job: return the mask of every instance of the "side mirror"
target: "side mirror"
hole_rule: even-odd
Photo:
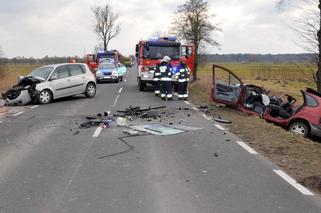
[[[25,77],[23,76],[19,75],[18,78],[18,82],[19,82]]]
[[[53,81],[58,79],[58,77],[56,76],[51,76],[49,80],[49,81]]]

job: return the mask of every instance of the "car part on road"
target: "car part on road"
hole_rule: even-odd
[[[224,119],[220,116],[216,117],[212,117],[213,120],[217,122],[228,124],[233,123],[229,120]]]
[[[175,129],[177,128],[170,127],[160,124],[149,124],[145,125],[138,125],[130,126],[130,128],[131,128],[138,131],[149,133],[155,135],[165,136],[166,135],[172,135],[181,133],[185,132],[185,130]]]

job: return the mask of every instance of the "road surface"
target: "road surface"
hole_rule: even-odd
[[[125,77],[126,81],[118,84],[99,84],[95,99],[88,99],[81,96],[60,100],[48,105],[30,107],[26,110],[0,119],[0,213],[49,213],[53,212],[84,213],[251,213],[301,213],[305,212],[314,213],[321,212],[320,199],[291,179],[277,167],[259,155],[236,137],[229,133],[192,107],[188,102],[179,101],[165,102],[154,96],[151,91],[139,92],[136,81],[137,71],[133,68],[128,71]],[[94,127],[89,129],[78,129],[79,124],[84,121],[83,115],[95,115],[100,112],[120,110],[130,106],[160,106],[165,104],[173,113],[161,123],[180,123],[187,126],[199,127],[202,129],[169,136],[154,136],[150,135],[130,138],[125,140],[135,148],[127,153],[104,158],[99,158],[128,149],[118,138],[124,135],[121,129],[114,126],[101,130]],[[178,110],[188,106],[189,110]]]

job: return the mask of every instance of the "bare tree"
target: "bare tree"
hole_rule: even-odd
[[[179,6],[176,12],[176,16],[172,24],[172,31],[181,39],[185,41],[189,42],[193,44],[195,49],[195,60],[193,78],[194,81],[197,80],[198,60],[198,55],[201,47],[206,44],[213,46],[218,46],[218,42],[213,38],[213,33],[221,30],[218,26],[210,21],[210,19],[212,16],[209,12],[209,5],[207,1],[201,0],[187,0],[184,4]]]
[[[0,79],[2,79],[4,75],[5,67],[6,63],[6,59],[4,57],[4,53],[0,45]]]
[[[304,17],[296,20],[296,25],[295,29],[299,34],[304,45],[302,47],[309,53],[313,54],[312,63],[317,64],[317,69],[313,75],[313,79],[317,85],[317,91],[321,94],[321,0],[301,0],[311,6],[312,4],[312,8],[308,8]],[[292,0],[278,0],[277,5],[281,10]],[[313,66],[312,66],[307,63],[306,66],[310,70],[314,70]]]
[[[103,43],[104,49],[106,51],[110,41],[119,35],[121,29],[119,24],[115,24],[119,16],[115,13],[113,12],[112,8],[108,2],[105,6],[101,7],[98,6],[93,8],[92,10],[94,14],[95,20],[94,30],[99,38]]]

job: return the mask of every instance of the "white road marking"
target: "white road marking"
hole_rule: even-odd
[[[219,124],[215,124],[215,127],[222,131],[226,131],[226,129],[220,125]]]
[[[30,107],[30,109],[34,109],[38,107],[39,107],[39,105],[35,105],[35,106]]]
[[[193,110],[198,111],[199,111],[198,108],[194,107],[192,107]]]
[[[123,88],[120,88],[118,92],[120,94],[122,92]]]
[[[99,128],[98,126],[94,133],[92,137],[97,138],[100,134],[102,130],[102,127],[99,126]]]
[[[124,82],[128,81],[126,80],[125,78]]]
[[[188,101],[184,101],[187,105],[191,105]]]
[[[237,141],[238,144],[247,151],[251,154],[255,155],[259,154],[257,152],[245,143],[240,141]]]
[[[115,107],[120,96],[119,94],[118,94],[112,106],[113,107]]]
[[[19,112],[15,114],[11,115],[14,117],[18,116],[24,113],[22,110],[21,112]]]
[[[202,114],[202,118],[203,117],[207,120],[211,121],[212,119],[207,116],[208,115]]]
[[[2,121],[0,121],[0,124],[4,122]]]
[[[300,184],[298,183],[291,177],[281,170],[272,170],[277,174],[283,179],[299,191],[304,195],[306,195],[313,196],[314,194],[306,188]]]

